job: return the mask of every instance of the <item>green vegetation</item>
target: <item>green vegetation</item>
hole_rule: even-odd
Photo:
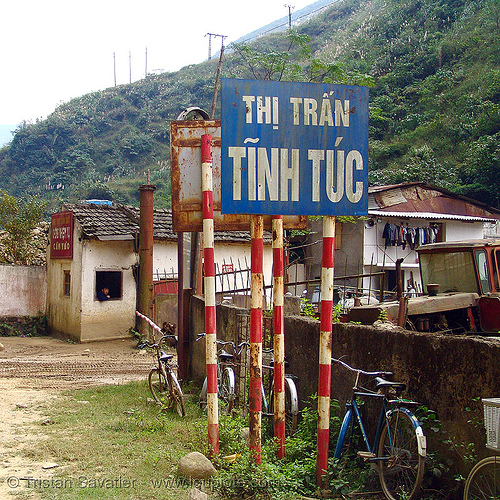
[[[34,230],[42,218],[47,204],[36,197],[32,197],[26,200],[16,198],[0,190],[0,226],[5,232],[0,249],[0,263],[8,263],[29,265],[36,254],[37,249],[33,242],[35,237]]]
[[[500,171],[500,0],[339,0],[310,20],[283,34],[271,34],[248,44],[234,45],[226,51],[222,76],[227,77],[358,84],[370,86],[370,183],[376,184],[423,180],[500,207],[500,187],[497,182]],[[133,204],[138,204],[137,186],[144,182],[145,169],[152,169],[152,181],[157,185],[156,206],[170,206],[169,125],[185,107],[195,105],[210,109],[217,62],[213,60],[197,65],[190,65],[177,72],[149,76],[141,81],[82,96],[60,106],[44,121],[20,124],[10,145],[0,150],[0,187],[13,196],[38,194],[51,203],[49,208],[58,207],[61,201],[100,197]]]
[[[47,317],[43,315],[39,315],[37,316],[26,316],[22,318],[17,318],[9,319],[5,318],[0,321],[0,337],[18,336],[23,337],[28,337],[45,336],[49,334]]]

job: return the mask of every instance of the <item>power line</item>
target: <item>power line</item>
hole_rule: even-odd
[[[241,42],[242,43],[250,42],[262,36],[277,30],[283,27],[287,26],[287,22],[274,26],[269,29],[265,31],[260,32],[252,37],[246,39]],[[298,22],[302,19],[310,16],[315,13],[325,9],[334,3],[339,0],[335,0],[319,8],[302,15],[295,18],[295,21]]]

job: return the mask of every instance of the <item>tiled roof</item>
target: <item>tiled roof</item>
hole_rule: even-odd
[[[124,239],[134,239],[135,235],[139,232],[140,210],[136,207],[120,205],[97,205],[84,203],[74,204],[64,203],[61,211],[72,211],[75,218],[81,226],[84,237],[103,240]],[[172,232],[172,212],[168,209],[155,209],[153,218],[154,234],[154,239],[177,241],[177,233]],[[232,243],[243,242],[250,242],[250,233],[245,231],[234,231],[228,232],[216,231],[214,235],[215,241]],[[270,242],[270,236],[268,232],[265,236],[265,242]]]

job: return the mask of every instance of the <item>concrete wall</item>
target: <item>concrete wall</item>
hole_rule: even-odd
[[[155,300],[155,316],[154,320],[156,324],[162,326],[163,322],[169,322],[177,325],[178,321],[178,300],[177,295],[173,294],[166,294],[162,295],[156,295]]]
[[[53,335],[67,337],[80,342],[124,338],[130,335],[129,330],[135,325],[136,287],[131,268],[137,260],[133,250],[133,241],[111,241],[81,240],[81,227],[75,221],[73,244],[73,260],[55,259],[47,258],[47,312],[50,330]],[[96,271],[122,271],[122,299],[99,302],[96,297]],[[71,272],[71,291],[69,296],[63,293],[64,271]]]
[[[133,241],[104,241],[88,240],[83,242],[81,300],[81,328],[80,341],[108,340],[129,337],[131,328],[135,325],[136,293],[136,283],[131,270],[137,259],[133,251]],[[101,302],[96,297],[96,271],[117,271],[122,273],[122,296],[118,299],[113,299]]]
[[[430,449],[435,450],[442,447],[441,440],[451,438],[457,443],[475,442],[479,457],[485,456],[484,431],[481,427],[471,425],[467,422],[473,415],[465,409],[470,407],[476,410],[475,416],[482,422],[482,405],[473,398],[500,397],[500,337],[458,336],[411,332],[396,328],[389,329],[350,324],[335,324],[332,342],[333,357],[345,356],[345,360],[353,366],[368,370],[385,370],[394,372],[393,379],[408,384],[407,396],[436,411],[444,430],[434,436],[429,430]],[[285,352],[290,365],[287,371],[296,375],[301,407],[311,394],[317,393],[318,381],[318,361],[319,321],[297,316],[286,316],[285,321]],[[243,310],[230,306],[220,305],[217,309],[218,338],[233,338],[236,331],[236,318]],[[338,399],[343,406],[349,396],[354,380],[353,375],[334,365],[332,369],[332,398]],[[204,342],[192,343],[191,367],[193,379],[200,382],[205,375]],[[195,297],[192,302],[192,335],[203,330],[203,301]],[[442,454],[453,460],[448,477],[458,472],[465,474],[468,470],[457,453],[441,449]]]
[[[82,281],[81,272],[82,246],[78,243],[81,236],[81,228],[76,221],[74,225],[73,242],[73,259],[50,259],[50,243],[47,252],[47,314],[50,331],[52,335],[66,337],[76,341],[80,341],[81,329],[80,313],[81,311],[81,297]],[[71,288],[70,295],[65,295],[63,287],[64,283],[64,272],[69,270],[71,277]]]
[[[0,317],[14,317],[35,316],[40,314],[44,315],[46,310],[46,272],[45,267],[39,266],[23,266],[4,264],[0,264]]]

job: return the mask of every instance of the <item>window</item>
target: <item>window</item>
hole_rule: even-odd
[[[495,252],[492,248],[491,253],[491,257],[493,272],[494,283],[495,289],[498,293],[500,291],[499,282],[500,259],[500,250],[497,249]]]
[[[491,291],[490,288],[488,266],[487,261],[486,250],[479,250],[475,252],[476,261],[478,270],[478,275],[482,290],[482,293],[488,293]]]
[[[429,283],[436,283],[440,285],[439,292],[459,292],[478,293],[478,287],[474,270],[473,256],[470,252],[462,251],[457,252],[435,253],[421,253],[419,256],[422,275],[422,284],[424,291]]]
[[[96,271],[95,288],[94,298],[97,300],[97,293],[104,288],[106,288],[109,290],[108,294],[110,299],[118,300],[122,298],[122,271]]]
[[[68,270],[64,270],[63,273],[63,295],[66,296],[70,296],[71,290],[71,272]]]

